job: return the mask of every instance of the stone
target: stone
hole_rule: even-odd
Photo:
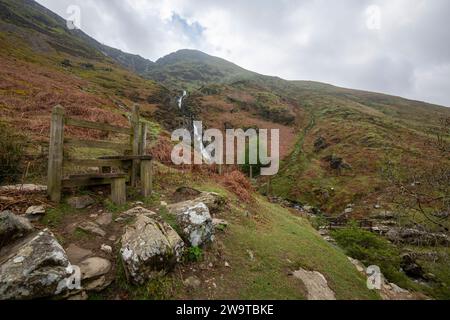
[[[67,300],[70,301],[87,301],[89,298],[88,294],[84,291],[83,291],[79,293],[68,297]]]
[[[87,195],[86,196],[74,197],[69,198],[67,201],[68,204],[72,207],[76,209],[83,209],[88,207],[94,204],[95,202],[93,198]]]
[[[169,212],[175,216],[177,223],[180,228],[182,238],[194,247],[198,247],[213,241],[214,239],[214,228],[209,209],[203,202],[189,201],[178,203],[168,207]]]
[[[450,240],[447,234],[441,233],[432,233],[415,229],[401,228],[391,228],[386,234],[387,238],[391,241],[396,243],[400,243],[414,245],[434,245],[432,246],[441,245],[450,245]]]
[[[32,206],[27,209],[25,214],[28,215],[41,215],[46,213],[46,210],[44,206],[40,205],[38,206]]]
[[[167,207],[168,206],[167,202],[163,201],[161,201],[160,205],[163,207]]]
[[[139,285],[163,275],[172,270],[176,263],[181,261],[184,251],[185,246],[183,241],[177,233],[166,223],[157,221],[145,215],[141,214],[137,218],[134,224],[126,227],[125,233],[122,237],[122,241],[121,256],[123,261],[127,276],[132,282]]]
[[[201,282],[197,277],[193,276],[192,276],[188,278],[183,282],[185,286],[192,289],[196,289],[196,288],[200,287],[201,283]]]
[[[231,268],[230,264],[227,262],[226,261],[224,265],[226,266],[224,267]]]
[[[108,254],[112,254],[113,250],[113,248],[111,246],[104,244],[101,247],[101,251],[102,251]]]
[[[100,277],[94,280],[84,283],[83,286],[84,289],[89,292],[100,292],[106,289],[112,282],[112,281],[107,279],[106,276],[100,276]]]
[[[97,225],[96,223],[87,221],[88,222],[82,222],[78,227],[79,229],[84,231],[101,237],[105,237],[106,236],[106,232]]]
[[[417,279],[423,279],[425,273],[422,267],[417,263],[413,254],[407,253],[401,255],[401,267],[407,276]]]
[[[353,208],[349,207],[350,208],[346,208],[344,212],[346,214],[347,214],[353,213]]]
[[[113,219],[113,215],[110,213],[104,213],[95,221],[98,225],[103,226],[107,226],[111,224]]]
[[[354,259],[350,257],[348,257],[349,261],[354,265],[358,272],[365,274],[366,272],[366,268],[361,261]]]
[[[119,221],[123,221],[125,219],[134,218],[139,215],[145,215],[149,217],[152,217],[157,215],[156,213],[143,207],[139,206],[138,206],[131,209],[120,214],[120,215],[118,219],[116,219],[116,223],[119,219]]]
[[[70,262],[75,265],[79,264],[82,261],[86,258],[92,255],[92,251],[85,249],[81,248],[74,244],[70,244],[66,249],[66,253]]]
[[[46,192],[47,190],[47,186],[42,185],[28,184],[19,184],[17,185],[13,185],[0,187],[0,191],[9,191],[28,192]]]
[[[307,292],[307,300],[336,300],[335,293],[329,288],[327,280],[322,274],[316,271],[307,271],[303,269],[300,269],[292,273],[294,277],[301,280],[304,284],[306,288]]]
[[[15,199],[12,197],[0,196],[0,201],[5,202],[13,202]]]
[[[9,211],[5,211],[0,214],[0,249],[9,244],[31,233],[35,229],[28,220],[22,217],[16,216],[13,212]]]
[[[95,279],[104,275],[108,273],[111,269],[111,262],[106,259],[98,257],[91,257],[93,258],[88,258],[82,261],[79,266],[81,273],[82,280]]]
[[[68,288],[73,282],[74,269],[70,263],[65,252],[52,233],[47,230],[34,233],[23,239],[18,243],[2,249],[0,263],[0,300],[26,300],[52,297],[69,292],[74,288]]]
[[[207,206],[210,211],[210,213],[216,213],[221,211],[226,203],[226,199],[224,197],[217,193],[211,192],[202,192],[199,197],[197,197],[194,201],[203,203]]]

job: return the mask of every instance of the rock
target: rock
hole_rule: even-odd
[[[349,261],[355,266],[358,272],[365,274],[366,272],[366,268],[361,261],[354,259],[350,257],[348,257]]]
[[[192,289],[196,289],[196,288],[200,287],[201,283],[201,282],[197,277],[193,276],[192,276],[188,278],[183,282],[185,286]]]
[[[432,273],[427,273],[423,275],[423,278],[428,281],[435,281],[437,279],[436,275],[435,275]]]
[[[353,168],[348,164],[342,158],[334,156],[335,155],[331,155],[326,157],[325,156],[324,160],[330,163],[330,168],[334,169],[335,170],[349,169],[349,170]]]
[[[110,213],[103,213],[96,221],[96,223],[101,226],[107,226],[111,224],[112,223],[113,215]]]
[[[144,283],[144,282],[165,274],[173,268],[176,263],[181,261],[184,250],[184,242],[176,232],[167,224],[162,222],[158,222],[145,215],[138,215],[136,222],[132,225],[126,227],[125,233],[122,237],[122,241],[121,256],[126,270],[127,276],[132,282],[139,285]]]
[[[424,271],[420,265],[416,262],[415,258],[412,254],[408,253],[401,255],[401,267],[405,273],[407,275],[412,278],[419,279],[423,279],[424,277]]]
[[[79,293],[71,296],[66,299],[69,301],[87,301],[89,298],[88,294],[84,291],[83,291]]]
[[[12,197],[0,196],[0,201],[5,202],[12,202],[16,199]]]
[[[329,287],[326,278],[320,273],[316,271],[307,271],[303,269],[299,269],[293,273],[294,277],[301,280],[304,284],[306,288],[307,292],[307,300],[336,300],[335,294]]]
[[[92,251],[85,249],[81,248],[74,244],[70,244],[66,249],[66,253],[70,262],[75,265],[79,264],[83,260],[91,255],[92,255]]]
[[[216,213],[221,211],[226,203],[226,199],[224,197],[217,193],[211,192],[203,192],[194,201],[203,203],[207,206],[210,211],[210,213]]]
[[[42,215],[46,213],[46,210],[44,206],[40,205],[38,206],[33,206],[29,207],[26,211],[26,215]]]
[[[116,219],[116,222],[122,221],[130,218],[134,218],[139,215],[145,215],[149,217],[152,217],[157,215],[156,213],[152,211],[142,207],[138,206],[139,207],[135,207],[125,212],[121,213],[118,219]]]
[[[353,211],[353,208],[346,208],[344,212],[345,214],[349,214],[353,213],[354,209]]]
[[[28,192],[46,192],[47,190],[47,186],[42,185],[28,184],[19,184],[17,185],[13,185],[0,187],[0,191],[9,191]]]
[[[220,219],[216,219],[215,217],[212,221],[214,228],[222,230],[228,227],[229,225],[229,224],[226,220]]]
[[[381,209],[381,206],[377,204],[375,206],[374,204],[374,209]]]
[[[247,250],[247,252],[249,256],[250,260],[253,260],[251,261],[255,260],[254,254],[251,250]]]
[[[105,237],[106,236],[106,232],[97,225],[96,223],[87,221],[88,222],[82,222],[78,227],[79,229],[84,231],[101,237]]]
[[[0,249],[9,244],[31,233],[35,229],[28,220],[22,217],[16,216],[13,212],[9,211],[5,211],[0,214]]]
[[[79,266],[81,273],[82,280],[95,279],[104,275],[108,273],[111,269],[111,261],[98,257],[93,257],[82,261]]]
[[[329,145],[323,137],[320,137],[315,141],[314,145],[314,149],[315,153],[318,153],[323,150],[329,147]]]
[[[144,204],[144,203],[140,201],[136,201],[134,204],[134,206],[143,206]]]
[[[92,200],[92,197],[85,195],[87,196],[73,197],[69,198],[67,201],[68,204],[72,207],[76,209],[83,209],[88,207],[89,206],[94,204],[95,202],[93,198]]]
[[[396,218],[396,214],[390,211],[382,211],[380,212],[374,216],[375,219],[384,220],[392,220]]]
[[[224,267],[231,268],[230,264],[227,262],[226,261],[224,265],[226,266]]]
[[[100,292],[106,289],[112,282],[112,281],[107,279],[105,276],[102,276],[92,281],[85,283],[83,286],[84,289],[89,292]]]
[[[53,235],[49,231],[45,230],[44,231],[32,234],[13,245],[2,249],[2,257],[0,263],[0,300],[25,300],[52,297],[78,288],[69,288],[73,282],[74,269],[70,263],[66,254],[61,246]]]
[[[214,229],[211,216],[208,207],[203,202],[187,201],[172,205],[168,207],[169,212],[175,216],[177,223],[181,230],[181,235],[184,240],[188,242],[191,246],[196,247],[206,244],[214,240]]]
[[[393,242],[414,245],[434,245],[432,246],[441,245],[449,245],[450,241],[449,237],[443,233],[431,233],[424,231],[413,229],[393,228],[387,232],[386,235],[389,240]]]
[[[112,254],[113,250],[111,246],[104,244],[101,246],[101,250],[106,253],[108,254]]]
[[[167,202],[163,201],[161,201],[160,205],[163,207],[167,207],[168,206]]]

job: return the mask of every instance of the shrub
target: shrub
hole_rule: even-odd
[[[250,182],[247,178],[242,172],[238,171],[234,171],[224,176],[224,184],[226,188],[238,196],[242,201],[249,202],[252,200],[251,192],[253,188]]]
[[[339,245],[345,250],[346,254],[363,262],[366,266],[373,265],[379,266],[387,279],[391,282],[401,285],[407,285],[408,280],[405,274],[400,271],[401,265],[400,251],[387,240],[377,235],[359,228],[353,222],[347,227],[340,230],[333,231],[332,235]]]
[[[190,247],[188,251],[188,260],[192,262],[197,262],[202,260],[203,252],[203,251],[201,248],[197,247]]]
[[[22,136],[14,132],[14,130],[1,123],[0,124],[0,183],[7,182],[16,182],[20,178],[21,172],[21,166],[23,158],[25,154],[25,138]]]

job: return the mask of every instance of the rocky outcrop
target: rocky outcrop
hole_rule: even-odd
[[[74,269],[70,263],[65,252],[56,239],[50,231],[44,230],[44,231],[32,234],[17,243],[2,250],[0,256],[0,299],[9,300],[23,300],[49,297],[62,294],[70,291],[73,282],[71,278],[74,274]]]
[[[224,208],[226,201],[224,197],[217,193],[211,192],[203,192],[202,194],[193,201],[204,203],[208,208],[210,212],[211,213],[215,213],[219,212]]]
[[[30,222],[26,219],[22,217],[16,216],[13,212],[9,211],[5,211],[0,214],[0,249],[13,242],[31,233],[34,229]]]
[[[393,228],[386,233],[386,237],[391,241],[396,243],[400,243],[414,245],[449,245],[450,241],[449,237],[443,233],[431,233],[415,229]]]
[[[307,292],[307,300],[336,300],[335,294],[328,285],[327,279],[320,273],[316,271],[307,271],[303,269],[299,269],[293,273],[294,277],[302,281],[306,288]]]
[[[82,196],[78,197],[73,197],[68,199],[67,202],[70,206],[76,209],[83,209],[88,207],[94,204],[95,202],[93,198],[89,196]]]
[[[191,201],[187,201],[168,206],[169,212],[175,216],[178,225],[180,229],[181,235],[185,241],[187,241],[191,246],[196,247],[206,244],[214,240],[214,228],[211,215],[209,210],[205,203],[195,200]]]
[[[172,269],[175,264],[181,260],[184,250],[184,242],[180,237],[168,224],[157,221],[145,215],[138,215],[136,222],[132,225],[127,227],[125,233],[122,237],[122,243],[121,254],[127,275],[128,279],[136,284],[143,284],[144,282],[165,274]]]

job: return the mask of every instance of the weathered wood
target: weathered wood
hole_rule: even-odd
[[[140,132],[140,120],[139,122],[140,114],[140,110],[138,105],[134,105],[133,108],[132,118],[131,121],[133,133],[132,140],[132,155],[134,156],[138,156],[139,154]],[[134,187],[138,186],[137,185],[137,178],[139,167],[139,160],[133,160],[131,178],[131,185]]]
[[[108,185],[112,184],[113,181],[117,179],[125,179],[126,183],[130,179],[127,177],[106,178],[98,179],[93,179],[88,176],[82,177],[84,176],[80,176],[78,177],[74,177],[67,179],[62,180],[62,187],[65,188],[71,188],[82,187],[95,186]]]
[[[104,149],[109,149],[123,151],[128,151],[132,148],[127,144],[115,143],[107,141],[95,140],[83,140],[72,138],[65,138],[64,141],[65,145],[69,147],[95,148]]]
[[[61,198],[62,183],[61,183],[63,172],[63,152],[64,130],[64,116],[65,112],[62,106],[59,105],[54,107],[52,114],[49,148],[48,171],[47,183],[48,187],[48,194],[51,200],[55,202],[60,202]]]
[[[147,197],[151,195],[153,186],[153,162],[151,161],[141,161],[141,178],[142,196]]]
[[[108,167],[121,168],[123,165],[122,161],[116,160],[110,159],[112,160],[106,159],[66,159],[68,160],[64,160],[65,164],[80,167]]]
[[[99,159],[104,160],[116,160],[125,162],[129,161],[138,160],[153,160],[153,157],[149,155],[145,155],[141,156],[104,156],[99,158]]]
[[[69,178],[70,179],[84,178],[95,179],[104,179],[125,178],[126,176],[126,174],[120,173],[93,173],[91,174],[87,173],[89,174],[84,174],[70,175]]]
[[[131,135],[132,134],[132,130],[131,128],[127,128],[110,125],[105,123],[101,123],[93,122],[82,120],[70,118],[66,118],[64,123],[68,126],[71,126],[96,130],[113,132],[127,135]]]
[[[126,202],[126,179],[124,178],[120,178],[118,179],[113,179],[112,183],[111,184],[111,198],[113,203],[117,205],[124,205]]]

